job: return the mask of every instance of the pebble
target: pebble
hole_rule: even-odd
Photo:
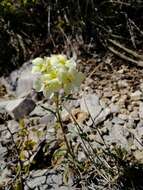
[[[118,105],[112,104],[110,105],[111,113],[119,113],[120,111],[120,107]]]
[[[142,120],[143,118],[143,102],[140,102],[139,107],[139,116]]]
[[[126,80],[119,80],[118,83],[118,87],[121,88],[127,88],[128,86],[128,84]]]
[[[131,96],[131,100],[136,101],[141,99],[142,97],[142,92],[138,90],[133,93],[131,93],[130,98]]]
[[[119,124],[121,125],[125,123],[126,122],[122,119],[118,117],[114,117],[112,120],[112,123],[116,125],[120,125]]]

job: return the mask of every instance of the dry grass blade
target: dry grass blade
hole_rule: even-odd
[[[127,53],[132,55],[134,57],[138,59],[139,59],[143,60],[143,55],[141,55],[132,50],[125,47],[116,41],[111,39],[107,40],[112,43],[114,45],[123,50]]]
[[[118,51],[113,48],[114,47],[109,46],[108,49],[113,53],[121,58],[125,60],[133,63],[141,67],[143,67],[143,61],[140,60],[138,61],[131,58]]]

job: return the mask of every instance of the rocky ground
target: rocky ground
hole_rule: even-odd
[[[82,128],[83,133],[87,134],[93,150],[99,149],[105,146],[109,146],[110,150],[116,147],[126,152],[124,158],[132,162],[143,164],[143,80],[143,69],[116,59],[112,55],[108,55],[102,58],[92,59],[87,61],[81,60],[79,63],[79,69],[83,71],[86,75],[86,79],[79,93],[75,95],[76,99],[67,103],[65,107],[70,111]],[[26,179],[24,189],[42,189],[81,189],[74,186],[73,183],[74,179],[72,176],[68,184],[64,186],[62,174],[63,168],[59,168],[51,167],[51,159],[52,149],[56,150],[56,144],[54,143],[50,145],[47,160],[44,161],[40,153],[41,148],[45,141],[50,142],[60,138],[61,132],[55,132],[55,119],[54,115],[41,107],[41,106],[52,109],[52,104],[48,102],[40,95],[35,93],[32,88],[36,76],[31,74],[31,63],[27,62],[18,70],[14,71],[6,78],[1,78],[0,91],[0,166],[0,186],[4,189],[8,189],[9,180],[14,178],[12,171],[9,169],[8,165],[14,163],[14,157],[15,153],[11,151],[14,147],[13,141],[18,142],[19,138],[18,134],[19,128],[19,124],[18,120],[24,118],[24,122],[28,128],[28,134],[30,139],[34,139],[37,143],[33,149],[31,159],[35,159],[37,162],[31,170],[29,175]],[[73,142],[73,146],[83,143],[78,134],[77,128],[74,127],[74,123],[69,113],[65,108],[62,115],[63,121],[67,128],[69,138],[77,139]],[[82,151],[78,151],[78,162],[85,162],[87,159],[86,154]],[[87,189],[96,189],[96,185],[92,180]],[[43,132],[39,138],[36,136],[33,129],[37,129],[38,132]],[[105,189],[110,189],[109,187],[105,187]],[[139,188],[143,190],[143,186]]]

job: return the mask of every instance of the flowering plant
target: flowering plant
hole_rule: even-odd
[[[40,77],[35,81],[34,88],[39,92],[43,92],[45,96],[50,96],[54,94],[63,90],[65,94],[69,94],[72,90],[77,90],[80,86],[80,85],[84,78],[84,75],[80,72],[77,71],[76,67],[76,63],[74,59],[66,59],[68,58],[64,55],[59,55],[53,55],[49,57],[39,58],[39,57],[33,60],[32,62],[33,64],[32,73],[40,73]]]

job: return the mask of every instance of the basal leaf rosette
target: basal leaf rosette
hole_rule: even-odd
[[[68,94],[72,92],[73,91],[78,90],[81,84],[84,79],[84,77],[83,73],[77,71],[76,67],[76,63],[74,59],[66,59],[68,58],[64,55],[52,55],[51,57],[47,57],[41,58],[39,57],[33,60],[32,62],[33,64],[32,73],[39,73],[40,75],[36,81],[35,80],[34,88],[39,92],[43,92],[46,97],[49,96],[54,95],[52,94],[62,91],[60,90],[64,91],[65,94]]]

